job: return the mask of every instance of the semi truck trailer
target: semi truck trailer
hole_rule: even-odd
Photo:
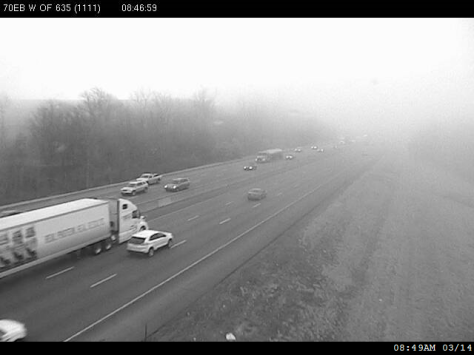
[[[122,243],[130,239],[133,234],[141,230],[148,229],[148,224],[136,205],[126,199],[102,199],[86,198],[26,212],[6,217],[0,219],[0,278],[40,264],[66,254],[88,250],[96,255],[111,248],[114,244]]]
[[[255,161],[258,163],[264,163],[269,162],[280,159],[283,159],[283,150],[281,149],[269,149],[267,150],[258,152]]]

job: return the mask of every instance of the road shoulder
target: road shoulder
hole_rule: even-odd
[[[322,213],[310,213],[279,238],[151,336],[149,340],[162,341],[223,341],[230,332],[237,341],[328,341],[467,340],[472,337],[472,308],[474,281],[471,262],[474,256],[474,245],[469,234],[474,228],[472,217],[474,199],[473,186],[445,172],[434,170],[432,166],[416,164],[404,150],[387,155],[358,179]]]

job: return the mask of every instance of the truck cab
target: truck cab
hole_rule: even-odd
[[[125,199],[109,200],[110,222],[111,232],[117,242],[122,243],[129,240],[134,233],[148,229],[148,225],[144,216],[142,216],[137,206],[128,200]]]

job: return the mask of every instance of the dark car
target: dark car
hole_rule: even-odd
[[[254,188],[248,191],[248,200],[260,200],[266,197],[266,192],[264,189],[260,188]]]
[[[175,192],[189,188],[190,184],[190,180],[187,178],[174,178],[171,183],[165,185],[164,187],[166,191]]]

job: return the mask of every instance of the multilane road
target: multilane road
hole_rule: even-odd
[[[339,150],[327,149],[322,153],[306,149],[292,161],[282,161],[259,165],[257,171],[243,172],[244,161],[195,170],[190,174],[192,189],[174,194],[181,201],[158,208],[155,201],[167,196],[161,185],[151,186],[148,193],[131,198],[146,215],[150,228],[173,232],[175,238],[173,248],[160,250],[151,258],[139,255],[128,255],[124,244],[99,256],[76,259],[65,257],[15,275],[0,280],[0,318],[16,319],[26,324],[30,340],[71,341],[84,341],[143,340],[146,332],[151,333],[180,312],[274,240],[292,225],[313,209],[324,210],[336,195],[341,192],[373,164],[382,155],[378,148],[356,144]],[[269,193],[262,201],[247,201],[246,192],[252,187],[262,187]]]

